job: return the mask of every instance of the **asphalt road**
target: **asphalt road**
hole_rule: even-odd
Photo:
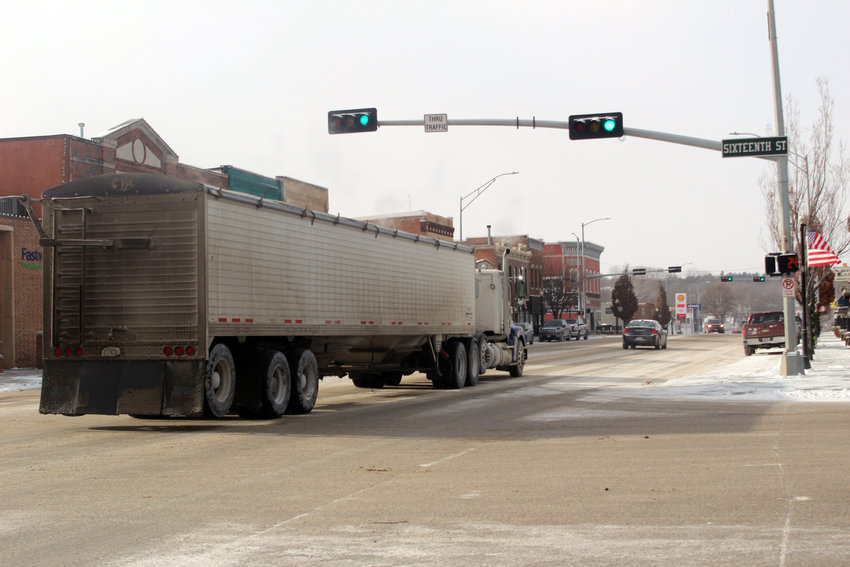
[[[43,416],[37,413],[38,391],[0,392],[0,566],[159,566],[566,566],[836,566],[850,563],[850,404],[653,399],[650,388],[672,377],[697,373],[743,356],[739,336],[673,337],[668,350],[622,350],[617,338],[533,345],[524,378],[512,379],[502,372],[483,375],[478,386],[458,391],[433,390],[422,376],[409,377],[397,388],[358,390],[346,380],[325,379],[314,413],[270,421],[138,420],[125,416]]]

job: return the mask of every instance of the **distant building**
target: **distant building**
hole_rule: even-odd
[[[548,243],[543,245],[543,279],[557,279],[563,282],[565,291],[576,293],[575,309],[569,314],[573,316],[583,315],[593,330],[602,319],[601,294],[601,279],[589,277],[600,274],[601,257],[604,247],[591,242],[585,241],[583,246],[584,254],[582,259],[582,243],[578,241],[563,241],[556,243]],[[586,305],[580,306],[583,282]]]
[[[452,217],[444,217],[424,211],[412,211],[412,212],[363,217],[356,219],[360,221],[370,223],[389,228],[451,242],[453,238],[454,230]]]

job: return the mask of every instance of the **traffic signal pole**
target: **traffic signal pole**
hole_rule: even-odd
[[[783,297],[783,306],[785,330],[785,353],[782,359],[780,371],[783,376],[790,376],[804,373],[803,359],[796,352],[797,336],[795,318],[795,297]],[[793,229],[790,218],[790,203],[788,181],[788,164],[787,153],[777,156],[778,185],[781,213],[781,232],[783,251],[787,254],[793,253]],[[774,100],[777,136],[785,136],[785,128],[782,102],[774,5],[773,0],[768,0],[768,17],[769,39],[771,50],[772,71],[774,87]]]

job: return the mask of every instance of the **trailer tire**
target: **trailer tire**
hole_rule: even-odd
[[[224,417],[230,412],[236,392],[236,380],[235,363],[230,349],[222,343],[218,343],[211,350],[205,366],[204,393],[204,413],[216,417]]]
[[[467,363],[467,369],[465,381],[465,386],[472,387],[477,385],[479,377],[479,371],[481,364],[481,359],[479,343],[477,338],[473,338],[468,342]]]
[[[467,351],[462,341],[449,341],[445,346],[446,357],[440,361],[441,376],[434,382],[435,386],[442,389],[459,389],[465,386],[468,362]]]
[[[263,352],[261,360],[263,375],[263,379],[261,399],[262,407],[261,417],[267,419],[277,418],[283,415],[286,411],[290,400],[292,379],[289,364],[284,354],[278,351],[270,350]]]
[[[523,340],[519,340],[517,344],[518,353],[517,354],[517,363],[511,367],[509,372],[511,377],[521,377],[523,374],[525,361],[527,356],[527,352],[525,343]]]
[[[311,351],[307,349],[296,349],[290,353],[290,368],[292,381],[291,394],[286,413],[291,414],[307,414],[312,410],[316,402],[318,391],[319,370],[317,360]]]

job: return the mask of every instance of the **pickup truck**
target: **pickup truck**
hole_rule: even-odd
[[[543,326],[539,330],[539,337],[541,341],[550,341],[555,340],[560,341],[569,340],[570,336],[570,328],[565,319],[552,319],[544,322]]]
[[[583,337],[586,341],[588,337],[588,325],[584,322],[582,318],[578,317],[579,318],[570,318],[565,320],[569,331],[568,340],[574,338],[578,340]]]
[[[744,352],[746,356],[752,355],[757,349],[772,348],[785,348],[784,323],[784,313],[780,311],[754,313],[750,314],[742,330]],[[799,338],[799,327],[796,334]]]

